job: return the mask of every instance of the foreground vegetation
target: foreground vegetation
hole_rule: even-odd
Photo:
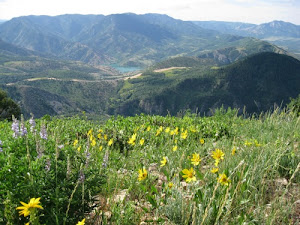
[[[39,120],[0,122],[0,224],[44,224],[112,224],[295,224],[299,216],[299,205],[295,202],[300,198],[299,153],[300,125],[299,118],[295,113],[276,111],[271,114],[265,114],[255,117],[238,116],[235,110],[224,111],[220,109],[211,117],[200,117],[190,114],[174,117],[149,116],[143,115],[132,117],[114,117],[103,123],[86,120],[85,116],[68,118],[55,118],[45,117]]]

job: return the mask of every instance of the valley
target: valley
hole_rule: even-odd
[[[21,106],[23,115],[28,118],[32,112],[38,118],[46,114],[53,115],[73,115],[84,111],[91,119],[97,115],[133,115],[141,113],[165,115],[169,113],[173,115],[182,110],[195,110],[202,114],[208,114],[216,108],[223,106],[243,109],[245,106],[250,113],[270,110],[274,104],[285,106],[290,97],[295,98],[299,92],[299,61],[286,58],[286,54],[296,57],[296,55],[266,41],[269,36],[258,36],[266,39],[260,40],[255,37],[239,36],[245,34],[245,29],[254,29],[254,25],[249,24],[194,22],[178,20],[166,15],[156,14],[139,15],[131,13],[123,14],[97,15],[28,16],[15,18],[0,25],[0,88],[8,92],[9,96]],[[241,90],[234,92],[241,84],[232,84],[231,71],[235,71],[241,77],[240,82],[248,81],[244,87],[254,85],[248,92],[249,96],[244,98]],[[263,85],[268,84],[265,80],[271,79],[274,83],[273,92]],[[243,70],[244,60],[256,62],[247,66],[247,71]],[[282,61],[288,61],[285,68],[275,69]],[[257,81],[246,78],[261,74]],[[293,82],[280,82],[290,76]],[[274,80],[271,76],[275,76],[278,81]],[[263,75],[270,74],[270,78]],[[293,34],[296,39],[298,34]],[[262,54],[268,52],[273,54]]]

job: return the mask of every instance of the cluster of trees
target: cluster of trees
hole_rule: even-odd
[[[13,115],[18,118],[19,116],[20,118],[21,111],[20,107],[10,98],[7,95],[3,90],[0,90],[0,120],[6,120],[4,119],[11,120],[12,120],[12,115]]]

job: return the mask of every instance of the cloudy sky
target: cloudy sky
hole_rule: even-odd
[[[9,19],[20,16],[29,15],[51,15],[51,16],[63,14],[108,14],[130,12],[141,14],[148,13],[157,13],[166,14],[177,19],[188,20],[209,20],[232,21],[248,22],[258,24],[275,20],[281,20],[294,23],[300,25],[300,0],[0,0],[0,19]]]

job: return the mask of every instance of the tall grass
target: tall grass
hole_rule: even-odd
[[[41,224],[75,224],[85,218],[87,224],[217,224],[297,224],[296,203],[300,196],[299,155],[300,120],[295,114],[278,110],[272,113],[267,113],[254,117],[238,116],[235,110],[219,110],[211,117],[200,117],[196,115],[188,114],[178,117],[147,116],[143,115],[124,118],[119,116],[102,123],[93,122],[77,117],[60,119],[52,118],[37,121],[36,131],[30,132],[30,123],[25,122],[28,131],[27,135],[14,138],[10,122],[0,122],[1,131],[0,136],[2,152],[0,154],[0,224],[23,224],[29,220],[23,216],[19,217],[16,208],[22,201],[27,202],[31,198],[41,197],[41,203],[44,209],[38,212]],[[183,170],[193,168],[195,180],[188,182],[183,176]],[[225,155],[217,164],[211,153],[219,148]],[[46,141],[39,134],[42,124],[46,125],[48,137]],[[201,159],[199,165],[194,165],[191,160],[194,154],[199,154]],[[139,172],[142,168],[146,169],[147,175],[144,179],[138,180]],[[220,180],[221,175],[225,175],[228,182]],[[162,164],[164,156],[168,162]],[[211,169],[219,169],[214,174]]]

